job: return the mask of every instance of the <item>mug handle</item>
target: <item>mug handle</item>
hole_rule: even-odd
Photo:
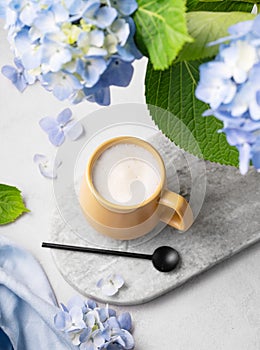
[[[189,204],[184,197],[176,193],[170,191],[166,189],[163,192],[158,204],[164,207],[162,211],[160,216],[160,220],[175,228],[179,230],[184,231],[188,230],[193,223],[194,220],[192,210]],[[174,214],[169,218],[169,210],[174,210]],[[169,209],[167,212],[167,208]]]

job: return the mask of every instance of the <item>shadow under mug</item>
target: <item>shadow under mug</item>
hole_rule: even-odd
[[[166,172],[163,160],[160,155],[151,144],[139,138],[127,136],[122,136],[111,139],[105,142],[98,147],[91,156],[88,162],[85,173],[82,180],[79,199],[81,207],[86,218],[91,225],[99,232],[114,239],[125,240],[135,239],[148,233],[161,221],[181,231],[185,231],[193,224],[193,214],[189,204],[181,195],[167,190],[166,185]],[[160,181],[152,195],[140,203],[133,205],[126,205],[116,204],[102,197],[95,187],[93,181],[93,168],[95,163],[106,150],[118,144],[133,144],[143,148],[149,152],[156,159],[159,169]]]

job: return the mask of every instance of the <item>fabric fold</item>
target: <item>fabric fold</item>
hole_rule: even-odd
[[[0,235],[0,350],[44,350],[48,349],[53,350],[74,350],[76,349],[65,335],[55,328],[54,323],[54,316],[59,310],[55,296],[45,273],[35,258],[28,252],[8,240],[8,239]]]

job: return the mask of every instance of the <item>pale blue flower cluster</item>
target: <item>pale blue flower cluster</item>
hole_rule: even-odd
[[[69,300],[67,306],[61,304],[61,311],[55,315],[54,322],[56,327],[70,336],[73,344],[81,350],[101,350],[105,349],[110,350],[130,350],[134,348],[134,340],[131,334],[132,322],[130,314],[126,312],[117,317],[116,312],[108,307],[108,305],[104,308],[100,308],[93,300],[84,301],[79,297],[76,296]]]
[[[59,100],[68,99],[74,103],[78,103],[85,99],[103,105],[108,105],[110,101],[110,85],[126,86],[130,83],[133,72],[132,62],[142,56],[134,44],[135,23],[130,16],[137,8],[136,0],[4,0],[0,0],[0,16],[5,18],[8,31],[8,37],[16,58],[17,69],[10,66],[5,66],[3,72],[17,87],[20,91],[24,90],[24,83],[33,84],[38,80],[48,91],[52,91]]]
[[[214,60],[201,65],[200,68],[200,80],[196,92],[196,97],[210,105],[211,109],[204,113],[205,116],[213,115],[224,123],[224,127],[221,131],[225,132],[229,145],[236,146],[239,151],[240,170],[242,174],[247,174],[250,161],[259,172],[260,170],[260,16],[258,16],[252,21],[242,22],[232,26],[229,29],[230,36],[219,40],[210,45],[221,43],[219,53]]]

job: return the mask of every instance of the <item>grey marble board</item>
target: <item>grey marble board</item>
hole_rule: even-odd
[[[166,165],[168,182],[168,187],[184,195],[190,202],[196,218],[195,223],[187,232],[183,233],[167,226],[157,227],[154,231],[140,239],[132,241],[115,241],[105,237],[94,231],[85,221],[78,204],[74,206],[73,225],[64,219],[63,210],[59,208],[55,211],[51,224],[50,241],[68,244],[96,246],[139,252],[152,253],[158,246],[169,245],[175,248],[180,252],[182,260],[180,267],[176,270],[169,273],[161,273],[154,269],[150,261],[118,257],[96,255],[69,251],[52,250],[54,260],[63,277],[77,290],[82,294],[110,304],[125,305],[131,305],[143,303],[158,297],[182,284],[260,240],[260,174],[251,169],[247,176],[241,176],[237,169],[201,161],[179,150],[160,134],[152,138],[151,142],[156,147],[163,157]],[[113,272],[122,274],[126,285],[113,297],[105,297],[96,286],[97,281]],[[70,203],[68,187],[66,195],[66,203]]]

